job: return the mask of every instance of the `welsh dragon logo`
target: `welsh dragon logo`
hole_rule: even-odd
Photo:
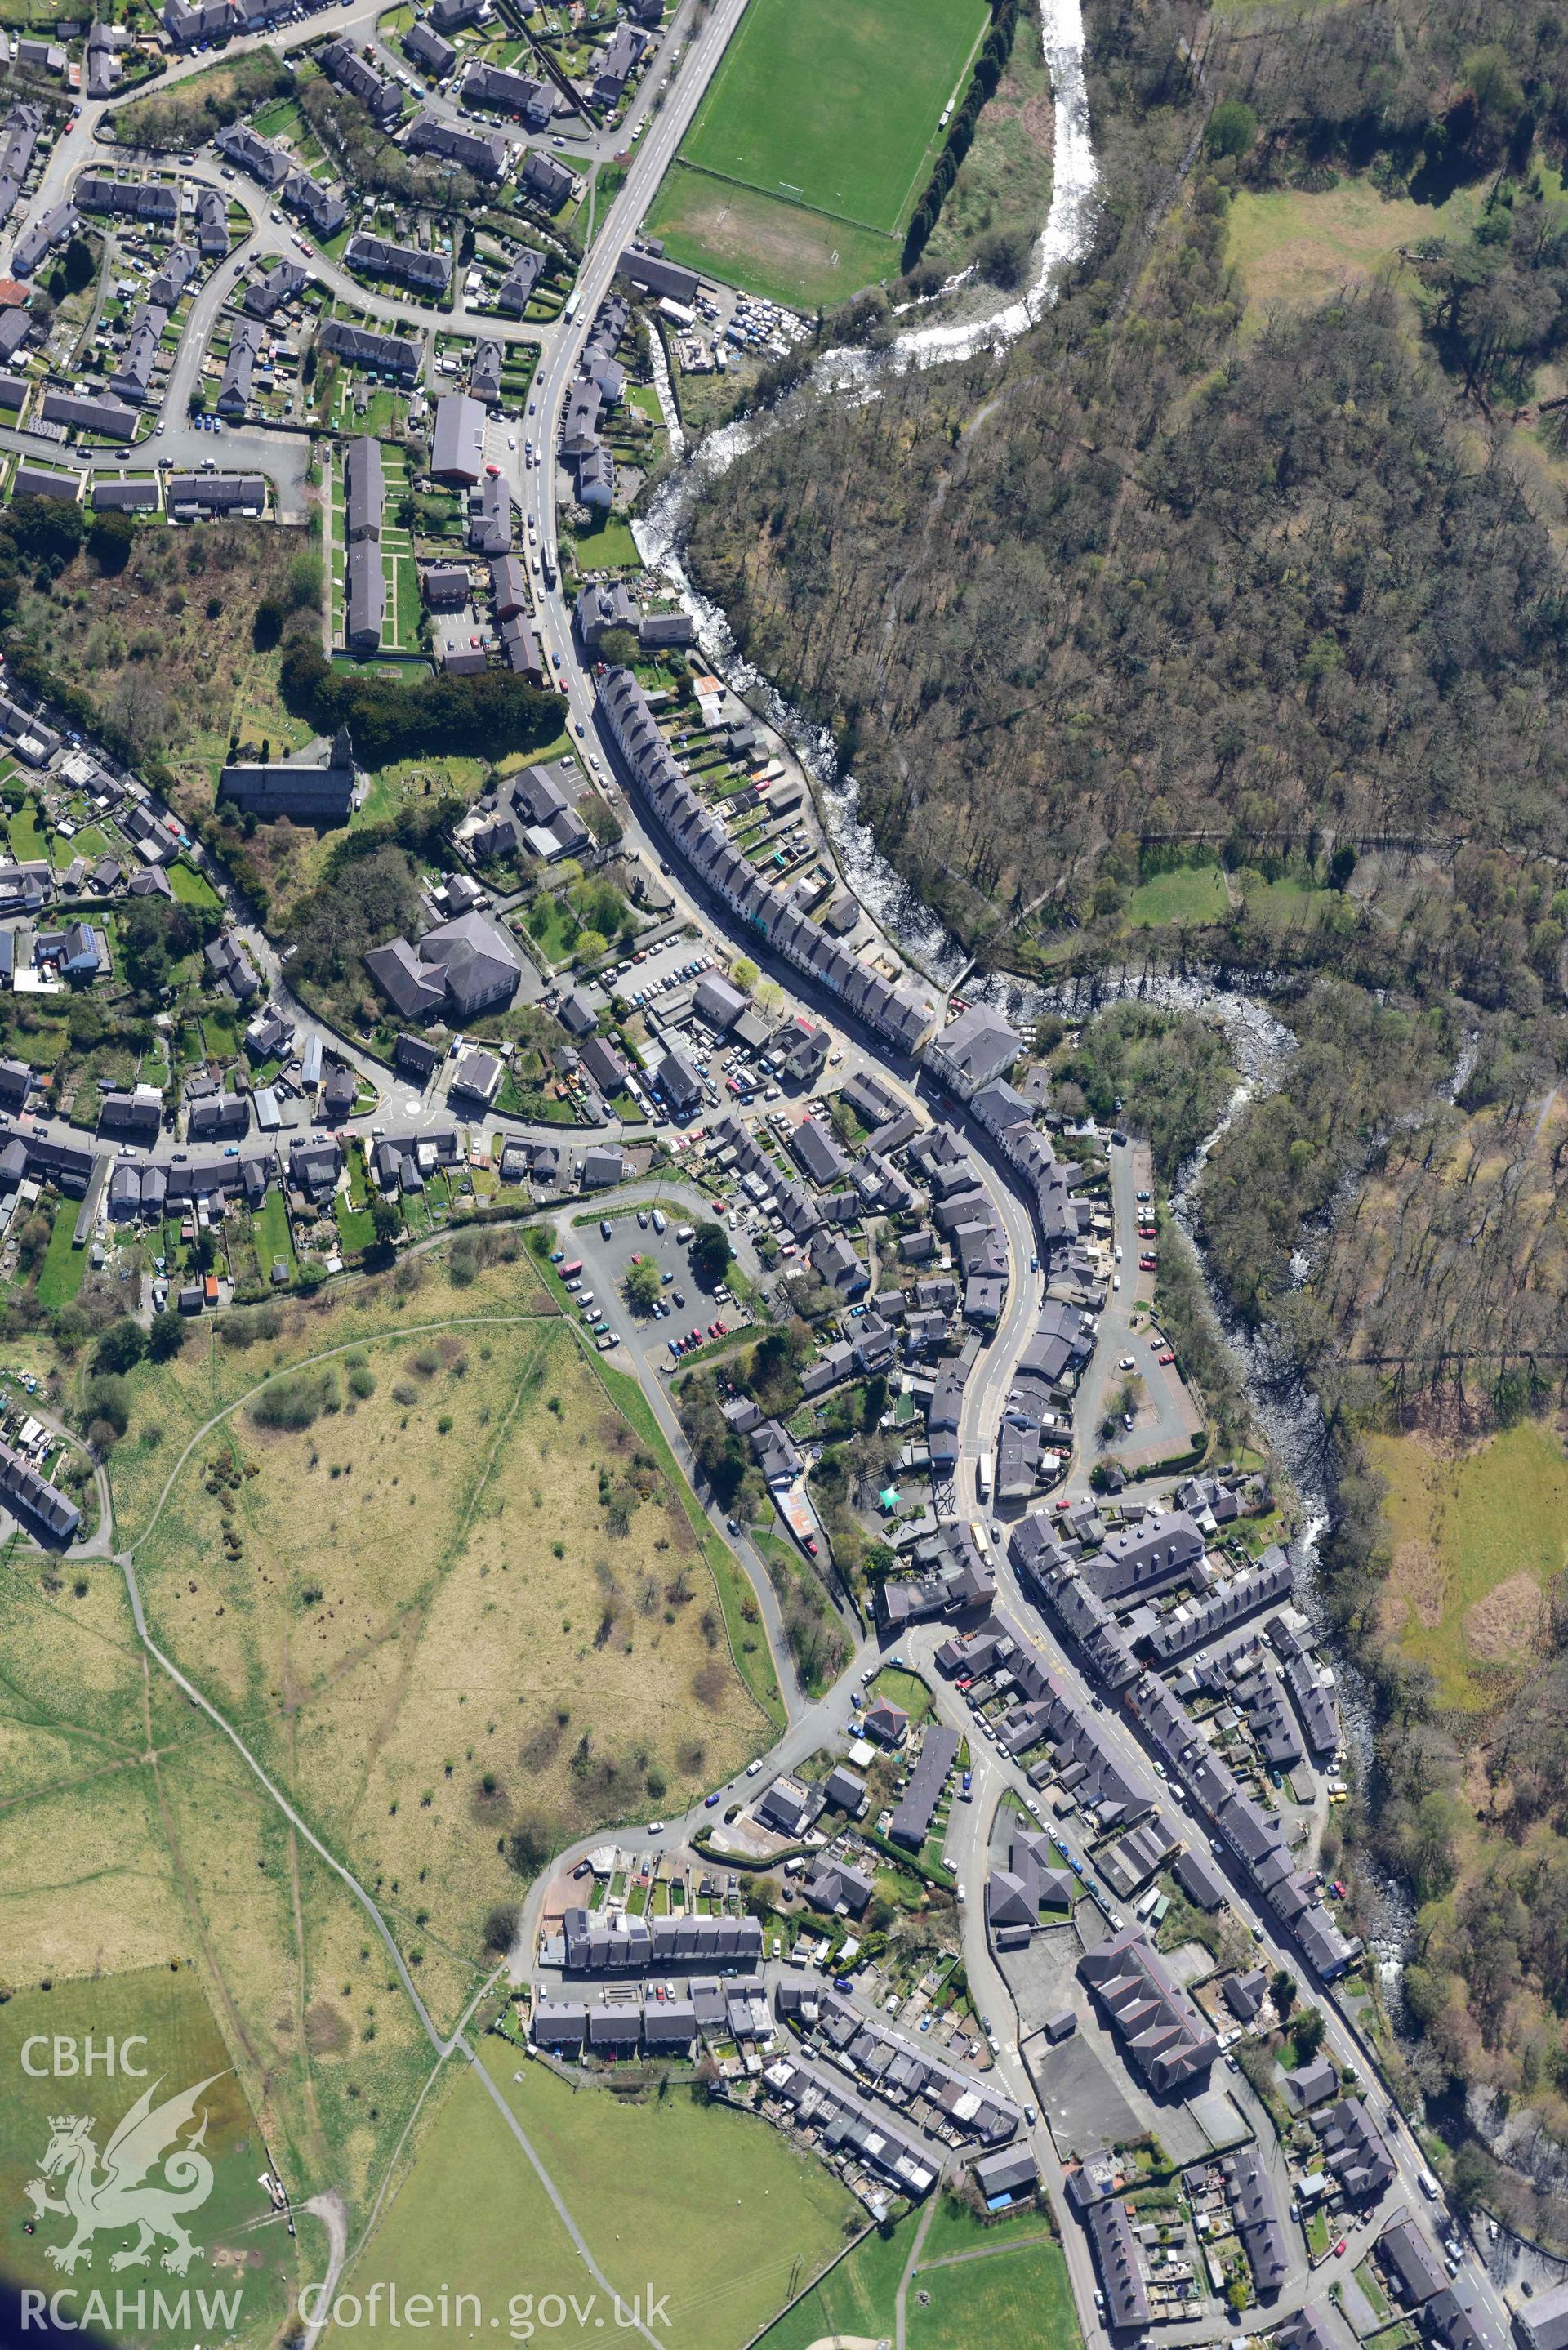
[[[69,2274],[81,2263],[91,2264],[93,2238],[101,2233],[137,2229],[137,2241],[109,2258],[111,2272],[145,2262],[161,2240],[171,2247],[161,2260],[164,2269],[182,2275],[201,2253],[182,2224],[183,2216],[200,2208],[212,2190],[214,2171],[202,2147],[208,2124],[204,2106],[195,2133],[181,2143],[179,2135],[194,2119],[202,2093],[221,2075],[213,2075],[152,2107],[159,2082],[152,2083],[118,2123],[100,2158],[92,2117],[79,2114],[52,2116],[50,2140],[41,2159],[40,2175],[25,2187],[37,2220],[59,2214],[74,2222],[75,2233],[67,2243],[46,2246],[47,2258]],[[47,2181],[63,2178],[63,2194],[50,2195]],[[149,2178],[161,2166],[161,2178]]]

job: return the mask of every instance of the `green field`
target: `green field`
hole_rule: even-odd
[[[1051,2235],[1049,2215],[1033,2208],[981,2220],[952,2194],[944,2193],[927,2230],[920,2253],[924,2264],[952,2254],[995,2250],[1002,2246]]]
[[[619,517],[607,515],[588,529],[576,533],[574,543],[579,569],[590,570],[639,567],[641,560],[628,525]]]
[[[666,2280],[654,2272],[661,2260],[670,2271],[671,2335],[691,2350],[711,2344],[719,2350],[748,2338],[786,2298],[793,2277],[805,2278],[832,2256],[859,2209],[836,2178],[815,2157],[801,2154],[768,2126],[677,2094],[634,2106],[571,2092],[541,2066],[526,2067],[522,2083],[513,2082],[504,2049],[492,2043],[491,2068],[612,2282],[628,2294],[647,2276],[663,2293]]]
[[[1381,277],[1409,286],[1401,255],[1426,236],[1463,235],[1474,224],[1478,208],[1475,190],[1459,188],[1442,205],[1421,205],[1407,196],[1386,196],[1367,180],[1347,177],[1330,189],[1318,192],[1293,189],[1237,191],[1228,219],[1227,261],[1235,270],[1249,307],[1243,334],[1256,332],[1272,309],[1314,306],[1342,291]]]
[[[1539,1659],[1546,1643],[1544,1592],[1568,1560],[1568,1462],[1558,1439],[1535,1421],[1525,1421],[1464,1455],[1439,1449],[1420,1436],[1369,1436],[1366,1441],[1371,1465],[1387,1484],[1384,1510],[1392,1548],[1383,1605],[1383,1622],[1404,1653],[1431,1669],[1440,1706],[1469,1711],[1494,1701]]]
[[[795,303],[833,300],[898,270],[900,234],[936,157],[938,118],[961,88],[988,17],[976,0],[864,0],[855,8],[836,7],[827,0],[753,0],[700,107],[648,222],[683,260]]]
[[[21,808],[11,813],[7,827],[9,845],[13,855],[20,861],[48,861],[48,848],[46,837],[39,823],[37,804],[29,798]]]
[[[836,2334],[876,2340],[894,2334],[896,2293],[912,2245],[919,2217],[911,2216],[886,2233],[874,2231],[865,2237],[768,2332],[758,2350],[807,2350]]]
[[[575,2092],[543,2065],[526,2062],[503,2040],[486,2039],[480,2057],[539,2157],[615,2293],[668,2297],[669,2338],[687,2350],[728,2350],[749,2338],[787,2298],[794,2277],[808,2277],[832,2256],[857,2208],[832,2174],[760,2121],[697,2102],[686,2087],[631,2103],[597,2089]],[[450,2287],[479,2296],[480,2321],[456,2328],[458,2338],[479,2342],[514,2295],[587,2294],[595,2290],[524,2154],[477,2078],[459,2083],[424,2144],[410,2175],[347,2282],[349,2292],[364,2297],[374,2282],[397,2282],[400,2294]],[[377,2329],[358,2324],[352,2338],[381,2338]]]
[[[189,2115],[171,2116],[149,2160],[200,2137],[202,2162],[211,2166],[211,2186],[203,2197],[199,2168],[184,2189],[192,2200],[182,2222],[196,2250],[182,2277],[162,2264],[173,2240],[159,2241],[140,2259],[119,2267],[118,2258],[139,2241],[133,2224],[102,2225],[76,2279],[81,2319],[124,2344],[186,2344],[223,2334],[276,2334],[286,2314],[296,2250],[282,2227],[268,2223],[269,2205],[257,2181],[268,2155],[195,1971],[180,1964],[26,1989],[0,2007],[0,2067],[8,2088],[0,2105],[0,2208],[5,2213],[5,2267],[12,2282],[54,2291],[63,2280],[48,2255],[72,2241],[76,2222],[69,2211],[47,2210],[29,2237],[22,2223],[33,2214],[26,2194],[57,2134],[54,2117],[71,2112],[88,2118],[91,2163],[67,2157],[44,2181],[50,2199],[66,2202],[74,2177],[89,2189],[103,2184],[102,2159],[115,2130],[146,2091],[152,2092],[148,2117],[187,2090],[203,2090]],[[104,2052],[111,2043],[143,2076],[108,2075]],[[99,2056],[94,2075],[83,2078],[76,2049],[89,2038]],[[190,2295],[184,2320],[161,2323],[153,2292],[176,2314],[182,2293]],[[105,2297],[102,2317],[84,2305],[94,2286]],[[213,2295],[232,2294],[232,2317],[221,2318]],[[140,2323],[121,2314],[144,2294]],[[148,2184],[163,2183],[155,2167]]]
[[[1068,2350],[1080,2339],[1064,2258],[1058,2244],[1048,2242],[1002,2251],[981,2259],[954,2261],[951,2265],[918,2268],[908,2296],[907,2350],[972,2350],[975,2344],[995,2345],[995,2350],[1024,2350],[1025,2345],[1046,2344],[1054,2350]]]
[[[897,241],[874,231],[855,228],[685,167],[677,159],[654,201],[645,225],[663,241],[668,255],[681,264],[771,299],[803,308],[829,308],[896,273],[900,254]]]
[[[80,1288],[88,1263],[88,1250],[73,1246],[78,1211],[74,1202],[62,1201],[57,1210],[49,1241],[39,1272],[37,1293],[39,1304],[52,1310],[71,1301]]]
[[[934,1707],[929,1689],[917,1674],[893,1667],[882,1669],[870,1686],[868,1696],[883,1699],[900,1708],[909,1715],[911,1728],[919,1728],[932,1717]]]
[[[192,867],[181,858],[175,860],[168,869],[169,878],[176,900],[182,905],[209,911],[217,910],[221,901],[208,881]]]
[[[1131,893],[1126,910],[1126,920],[1135,927],[1160,927],[1179,923],[1213,921],[1221,919],[1229,910],[1230,900],[1223,873],[1217,862],[1181,866],[1150,878]]]
[[[681,145],[686,161],[774,196],[784,190],[812,208],[889,236],[898,232],[918,191],[938,118],[960,82],[987,18],[974,0],[867,0],[847,8],[828,0],[753,0]]]

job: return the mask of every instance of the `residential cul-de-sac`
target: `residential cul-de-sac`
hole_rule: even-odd
[[[973,2294],[951,2338],[1392,2350],[1561,2350],[1564,2288],[1529,2291],[1445,2179],[1347,1884],[1343,1823],[1365,1770],[1341,1652],[1308,1578],[1287,1468],[1214,1394],[1170,1173],[1134,1109],[1086,1103],[1067,1059],[1093,1024],[919,959],[862,888],[793,732],[632,534],[687,448],[698,380],[789,365],[811,309],[720,278],[645,228],[711,164],[742,0],[582,12],[441,0],[428,10],[168,3],[160,23],[21,44],[4,185],[6,866],[0,869],[0,1273],[8,1303],[0,1457],[28,1814],[13,1862],[16,2054],[76,2042],[36,2022],[48,2002],[213,2092],[211,2148],[171,2105],[144,2164],[212,2205],[213,2273],[254,2281],[252,2302],[169,2320],[246,2344],[352,2331],[369,2288],[504,2294],[508,2230],[532,2239],[551,2301],[585,2278],[649,2342],[934,2341],[944,2293]],[[51,2186],[99,2162],[51,2076],[5,2141],[29,2210],[9,2257],[26,2311],[104,2234],[136,2283],[196,2258],[152,2204]],[[877,161],[901,182],[980,71],[981,25],[954,57],[929,34],[944,113]],[[912,234],[920,169],[898,220],[845,218],[846,240]],[[628,2262],[665,2180],[680,2228]],[[166,2337],[109,2303],[88,2317],[117,2343]]]

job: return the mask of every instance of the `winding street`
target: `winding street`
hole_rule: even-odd
[[[651,109],[651,73],[639,101],[646,125],[624,183],[581,269],[576,317],[547,331],[524,330],[543,351],[530,400],[545,463],[529,468],[512,452],[492,451],[545,545],[556,543],[557,470],[550,460],[583,344],[627,239],[635,229],[740,18],[745,0],[718,0],[701,19],[690,0],[665,37],[691,37],[680,71],[659,110]],[[1033,1325],[1041,1285],[1029,1269],[1036,1243],[1027,1211],[984,1139],[971,1128],[967,1137],[1007,1240],[1012,1274],[1003,1318],[966,1387],[954,1503],[963,1516],[980,1514],[976,1476]],[[977,1756],[974,1798],[953,1830],[952,1853],[976,1898],[963,1905],[962,1950],[978,2005],[1013,2022],[998,2033],[997,2075],[1022,2107],[1034,2097],[1007,1987],[987,1945],[981,1893],[993,1819],[1004,1794],[1027,1792],[1016,1764],[987,1749]],[[443,2037],[425,2007],[393,1932],[371,1895],[313,1829],[221,1711],[157,1644],[146,1618],[132,1555],[118,1554],[139,1638],[156,1666],[232,1744],[280,1814],[360,1904],[383,1944],[439,2064],[456,2055],[477,2063],[468,2031],[484,1986],[454,2032]],[[680,911],[721,949],[762,961],[789,1004],[828,1022],[850,1067],[872,1066],[925,1116],[955,1114],[909,1063],[889,1068],[884,1049],[747,936],[732,936],[723,910],[679,869],[670,878]],[[789,1718],[765,1762],[785,1771],[839,1737],[851,1721],[850,1694],[880,1649],[863,1638],[831,1691],[812,1701],[793,1673],[772,1584],[753,1544],[738,1545],[765,1625]],[[1105,1750],[1151,1803],[1183,1802],[1156,1772],[1132,1721],[1100,1701],[999,1556],[999,1599],[1054,1673],[1099,1721]],[[1027,2132],[1051,2199],[1088,2350],[1108,2345],[1085,2239],[1062,2199],[1062,2168],[1044,2122]],[[540,632],[561,652],[569,723],[578,737],[597,742],[605,777],[618,774],[615,747],[597,723],[592,674],[575,657],[569,609],[559,586],[542,598]],[[1333,1988],[1314,1993],[1326,2019],[1326,2046],[1342,2067],[1352,2064],[1381,2109],[1392,2110],[1376,2054]],[[317,256],[316,271],[370,315],[437,330],[504,332],[501,323],[377,297]],[[1106,1314],[1075,1414],[1074,1471],[1093,1456],[1092,1408],[1128,1329],[1125,1310]],[[195,356],[226,285],[259,254],[287,251],[294,234],[260,215],[251,239],[203,287],[186,346]],[[51,155],[33,210],[57,200],[92,148],[109,102],[88,103]],[[483,2065],[478,2074],[551,2199],[588,2273],[607,2294],[610,2289],[552,2178]],[[971,1726],[956,1690],[930,1669],[940,1633],[928,1626],[903,1637],[900,1651],[930,1679],[940,1717],[967,1732]],[[1299,1965],[1241,1878],[1231,1877],[1231,1904],[1251,1927],[1259,1958],[1272,1967]],[[1346,2277],[1366,2251],[1361,2229],[1306,2282],[1296,2277],[1276,2318]],[[1388,2130],[1406,2205],[1422,2214],[1419,2148],[1403,2126]],[[529,1890],[508,1971],[527,1972],[547,1887],[542,1879]],[[628,793],[605,785],[633,844],[659,862],[665,851]],[[643,1378],[652,1412],[682,1466],[691,1466],[673,1410],[657,1378]],[[699,1804],[645,1843],[669,1850],[688,1843],[710,1814]],[[252,443],[266,445],[275,479],[281,435],[257,432],[227,435],[224,453],[249,463]],[[1468,2259],[1462,2272],[1507,2337],[1508,2320],[1479,2264]],[[1133,1205],[1120,1176],[1112,1188],[1116,1236],[1127,1247]],[[1180,2341],[1219,2341],[1231,2330],[1225,2317],[1174,2333]],[[289,48],[318,37],[325,26],[314,18],[265,42]],[[558,1141],[561,1130],[493,1117],[486,1125]],[[444,1114],[439,1090],[421,1097],[415,1123],[425,1128]],[[365,7],[331,22],[363,36],[379,11]],[[57,444],[6,432],[0,442],[57,455]],[[604,1838],[602,1830],[558,1857],[553,1876]],[[113,1544],[107,1482],[99,1482],[103,1547]],[[182,457],[185,445],[172,416],[160,453]],[[331,1041],[357,1068],[369,1059],[348,1038]],[[203,68],[194,58],[171,69],[163,88]],[[182,383],[197,362],[182,351]],[[204,157],[193,176],[216,178]]]

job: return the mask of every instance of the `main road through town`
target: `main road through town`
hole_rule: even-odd
[[[584,266],[576,334],[554,339],[535,380],[532,436],[544,462],[512,467],[520,502],[545,546],[556,545],[556,448],[564,408],[596,309],[611,286],[616,261],[667,168],[718,57],[706,42],[728,40],[744,0],[720,0],[665,108],[651,120],[607,225]],[[967,1134],[1005,1232],[1012,1271],[1004,1317],[967,1381],[954,1499],[961,1515],[977,1513],[976,1471],[991,1449],[1018,1358],[1032,1334],[1042,1285],[1032,1271],[1037,1243],[1027,1209],[977,1128]],[[983,1921],[983,1882],[993,1814],[1005,1787],[1027,1792],[1013,1762],[984,1750],[973,1806],[964,1807],[952,1854],[965,1885],[963,1950],[971,1981],[994,2018],[1012,2013],[1012,1999],[990,1952]],[[1325,2044],[1342,2068],[1353,2067],[1379,2112],[1398,2170],[1398,2194],[1414,2216],[1428,2210],[1418,2182],[1424,2163],[1410,2132],[1398,2122],[1374,2050],[1332,1990],[1317,1994],[1326,2019]],[[541,615],[551,650],[560,650],[574,730],[597,742],[603,773],[615,776],[619,761],[607,730],[597,727],[591,667],[575,654],[569,607],[560,585],[542,596]],[[1086,2342],[1108,2348],[1085,2240],[1061,2201],[1061,2166],[1043,2122],[1028,2134],[1054,2204]],[[1063,1650],[998,1555],[999,1599],[1086,1712],[1098,1697]],[[798,1716],[767,1761],[784,1769],[818,1745],[825,1722],[851,1728],[849,1696],[862,1661],[858,1648],[833,1693]],[[1153,1804],[1171,1798],[1128,1718],[1108,1708],[1098,1714],[1106,1750]],[[1366,2254],[1366,2225],[1347,2222],[1346,2249],[1311,2272],[1299,2262],[1278,2313],[1328,2293]],[[1236,1910],[1251,1926],[1260,1961],[1300,1973],[1300,1961],[1243,1881],[1225,1863]],[[1104,1396],[1113,1356],[1126,1343],[1129,1318],[1118,1297],[1104,1317],[1083,1387],[1085,1400]],[[1128,1268],[1137,1260],[1130,1149],[1116,1151],[1112,1188],[1114,1238]],[[929,1665],[938,1634],[904,1635],[900,1651],[925,1664],[941,1714],[965,1731],[971,1726],[954,1692]],[[1000,2032],[999,2074],[1021,2104],[1033,2104],[1033,2088],[1017,2048],[1016,2027]],[[671,877],[684,910],[711,932],[724,935],[726,910],[679,872]],[[914,1071],[888,1066],[883,1051],[869,1037],[854,1039],[867,1062],[909,1097],[923,1090]],[[647,852],[660,857],[666,847],[627,794],[618,805],[627,827]],[[1467,2257],[1465,2272],[1507,2340],[1511,2327],[1479,2261]],[[1082,1399],[1075,1420],[1073,1468],[1080,1472],[1096,1442]],[[1177,2330],[1176,2340],[1229,2338],[1235,2322],[1224,2312],[1207,2324]],[[667,1826],[665,1841],[679,1842],[711,1815],[700,1810]],[[728,941],[732,950],[766,964],[758,941],[749,934]],[[535,1925],[545,1888],[535,1887],[524,1926]],[[1202,1840],[1202,1825],[1190,1814],[1182,1825],[1189,1839]]]
[[[681,64],[661,94],[649,75],[636,111],[618,137],[641,123],[626,179],[580,269],[575,317],[536,335],[543,347],[526,424],[507,449],[504,428],[491,427],[491,457],[504,467],[525,520],[543,546],[556,546],[557,443],[563,411],[595,313],[611,287],[617,263],[668,166],[742,14],[745,0],[687,1],[666,35],[666,57],[684,38]],[[1012,1273],[1004,1315],[967,1382],[953,1505],[965,1516],[978,1515],[977,1468],[990,1451],[1017,1361],[1032,1333],[1041,1293],[1030,1214],[982,1135],[968,1135],[1007,1240]],[[1004,1791],[1027,1792],[1014,1762],[977,1744],[975,1803],[955,1810],[951,1854],[966,1888],[962,1936],[971,1984],[992,2021],[1012,2014],[1011,1997],[986,1942],[982,1889],[995,1808]],[[885,1051],[750,937],[727,938],[725,911],[679,868],[670,876],[679,911],[724,947],[766,965],[789,1003],[830,1022],[849,1066],[873,1067],[925,1113],[934,1098],[915,1067],[888,1064]],[[565,691],[569,720],[634,843],[661,860],[666,848],[618,784],[615,748],[597,726],[592,672],[576,655],[568,603],[559,586],[539,591],[541,632]],[[781,1673],[792,1719],[765,1761],[787,1769],[852,1724],[849,1693],[877,1645],[857,1639],[847,1669],[826,1698],[806,1700],[787,1669]],[[1086,2242],[1061,2203],[1061,2168],[1044,2124],[1028,2133],[1056,2209],[1083,2329],[1092,2350],[1106,2345]],[[88,101],[53,151],[30,215],[60,200],[79,166],[105,151],[94,142],[109,103]],[[998,1556],[999,1599],[1086,1711],[1097,1700]],[[1092,1455],[1091,1400],[1105,1394],[1113,1353],[1127,1340],[1127,1313],[1117,1305],[1105,1315],[1075,1416],[1073,1473]],[[1355,2070],[1383,2115],[1390,2108],[1376,2054],[1333,1991],[1320,1994],[1331,2054]],[[370,295],[317,255],[311,266],[373,315],[406,320],[422,333],[482,325],[462,310],[438,313]],[[1097,1716],[1106,1750],[1151,1802],[1170,1802],[1130,1721],[1114,1710]],[[389,1096],[377,1120],[422,1129],[448,1114],[438,1092],[392,1101],[400,1090],[350,1038],[335,1039],[347,1059],[377,1078]],[[1269,1965],[1299,1964],[1240,1878],[1231,1878],[1232,1899]],[[373,34],[379,5],[285,28],[264,42],[287,50],[339,26],[362,39]],[[1022,2106],[1034,2099],[1013,2024],[998,2022],[998,2075]],[[931,1677],[940,1713],[970,1730],[956,1693],[929,1669],[935,1634],[905,1635],[902,1649]],[[1420,2156],[1407,2129],[1389,2126],[1403,2199],[1414,2214],[1428,2210],[1418,2186]],[[278,479],[280,435],[252,432],[226,436],[225,459],[263,463]],[[255,224],[244,256],[289,252],[295,234],[271,219],[266,203],[251,205]],[[1128,1264],[1137,1260],[1130,1185],[1120,1169],[1113,1184],[1114,1232]],[[1310,2278],[1310,2293],[1322,2296],[1365,2254],[1365,2228]],[[196,435],[172,413],[158,454],[193,462]],[[779,1648],[778,1614],[754,1552],[742,1543],[744,1563],[761,1591],[771,1640]],[[1479,2263],[1468,2258],[1465,2272],[1506,2338],[1510,2325]],[[530,1893],[516,1956],[524,1964],[545,1892],[543,1881]],[[221,267],[198,323],[204,329],[239,265]],[[700,1810],[670,1824],[660,1843],[681,1843],[711,1814]],[[1220,2338],[1231,2327],[1226,2318],[1176,2331],[1177,2339]],[[286,976],[269,945],[252,935],[267,976],[282,993]],[[1304,2266],[1293,2273],[1279,2314],[1309,2296]],[[57,455],[57,445],[5,431],[0,443]],[[282,466],[289,497],[302,494],[304,441],[298,464]],[[172,67],[160,88],[202,68],[194,58]],[[559,1141],[562,1134],[493,1118],[489,1122]],[[196,359],[182,357],[177,389],[188,387]],[[202,156],[194,175],[212,179],[217,168]],[[523,442],[531,438],[540,462],[528,463]],[[121,463],[118,451],[94,462]]]

